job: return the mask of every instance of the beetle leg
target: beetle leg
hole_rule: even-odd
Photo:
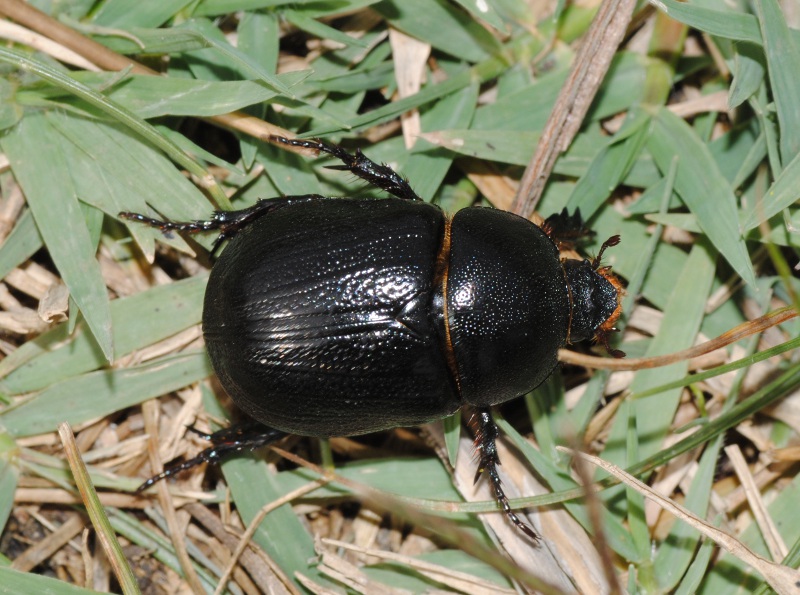
[[[422,200],[412,189],[407,180],[397,173],[387,165],[374,162],[357,149],[354,155],[337,145],[330,145],[317,140],[299,139],[290,139],[279,136],[270,136],[271,141],[291,146],[304,148],[326,153],[331,155],[342,161],[344,165],[330,166],[329,169],[348,171],[371,184],[401,199],[420,201]]]
[[[288,435],[287,433],[264,425],[257,422],[248,422],[228,427],[211,434],[202,433],[192,426],[188,426],[189,430],[211,442],[213,446],[205,449],[195,457],[167,467],[160,473],[149,478],[136,489],[136,493],[142,492],[159,481],[191,468],[202,463],[218,463],[232,454],[246,449],[251,450],[268,445]]]
[[[498,428],[493,419],[490,408],[478,408],[471,421],[475,428],[475,445],[479,452],[479,466],[475,478],[476,483],[485,471],[493,488],[496,499],[511,522],[535,542],[539,542],[539,537],[528,524],[522,521],[511,508],[507,497],[504,492],[497,468],[500,463],[496,446],[496,442],[499,432]]]
[[[552,215],[546,219],[542,227],[545,232],[556,243],[560,250],[573,249],[577,243],[584,238],[593,235],[594,232],[586,227],[580,213],[580,209],[576,209],[571,216],[565,207],[561,212]]]
[[[228,211],[215,211],[210,219],[184,222],[176,222],[152,218],[138,213],[128,212],[121,212],[117,215],[123,219],[136,221],[159,229],[164,232],[175,231],[181,231],[189,233],[196,233],[212,231],[219,231],[219,235],[212,246],[211,255],[215,255],[223,241],[232,237],[239,231],[256,219],[277,209],[297,203],[321,199],[325,197],[312,194],[259,200],[252,206],[244,209]]]

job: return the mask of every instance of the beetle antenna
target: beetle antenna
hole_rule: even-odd
[[[491,483],[496,499],[511,522],[534,542],[538,543],[540,539],[530,526],[521,520],[517,514],[512,510],[508,499],[504,492],[497,468],[500,463],[496,446],[496,440],[500,431],[492,417],[490,409],[486,408],[479,408],[469,422],[475,427],[475,445],[480,454],[480,463],[474,480],[476,484],[485,471]]]
[[[606,249],[617,245],[620,243],[621,239],[619,235],[614,235],[607,239],[602,245],[597,255],[592,262],[592,268],[596,270],[598,269],[603,255]]]

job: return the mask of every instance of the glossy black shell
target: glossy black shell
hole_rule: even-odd
[[[462,400],[470,405],[489,406],[505,402],[528,392],[542,383],[557,365],[557,350],[566,343],[570,306],[565,279],[556,245],[541,229],[523,218],[500,210],[476,207],[460,210],[454,217],[451,229],[452,244],[447,289],[448,315],[452,343],[457,363]]]
[[[237,405],[258,421],[286,432],[314,436],[353,435],[397,426],[416,425],[454,413],[461,405],[444,357],[443,345],[433,312],[435,267],[446,221],[440,208],[404,200],[321,199],[294,205],[266,214],[236,234],[213,267],[205,297],[203,324],[209,356],[221,383]]]
[[[557,351],[567,340],[572,304],[556,244],[538,227],[515,215],[491,209],[475,208],[460,210],[449,223],[439,207],[400,199],[317,199],[298,203],[265,214],[236,234],[212,269],[206,294],[203,322],[208,352],[221,383],[239,407],[264,424],[289,433],[318,436],[354,435],[399,426],[416,425],[449,415],[465,404],[484,406],[505,402],[533,389],[546,379],[556,365]]]

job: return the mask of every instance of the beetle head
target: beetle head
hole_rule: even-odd
[[[619,243],[619,236],[614,236],[604,243],[598,255],[593,261],[570,259],[562,261],[570,298],[570,320],[567,341],[574,342],[594,338],[604,345],[609,353],[615,357],[624,357],[624,352],[611,348],[609,344],[609,334],[615,331],[614,325],[621,314],[621,300],[624,290],[616,276],[612,273],[610,267],[600,267],[600,259],[604,250]]]

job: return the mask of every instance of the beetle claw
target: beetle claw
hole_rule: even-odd
[[[206,433],[200,430],[193,424],[189,424],[186,426],[186,430],[196,435],[205,440],[211,441],[213,434]]]

